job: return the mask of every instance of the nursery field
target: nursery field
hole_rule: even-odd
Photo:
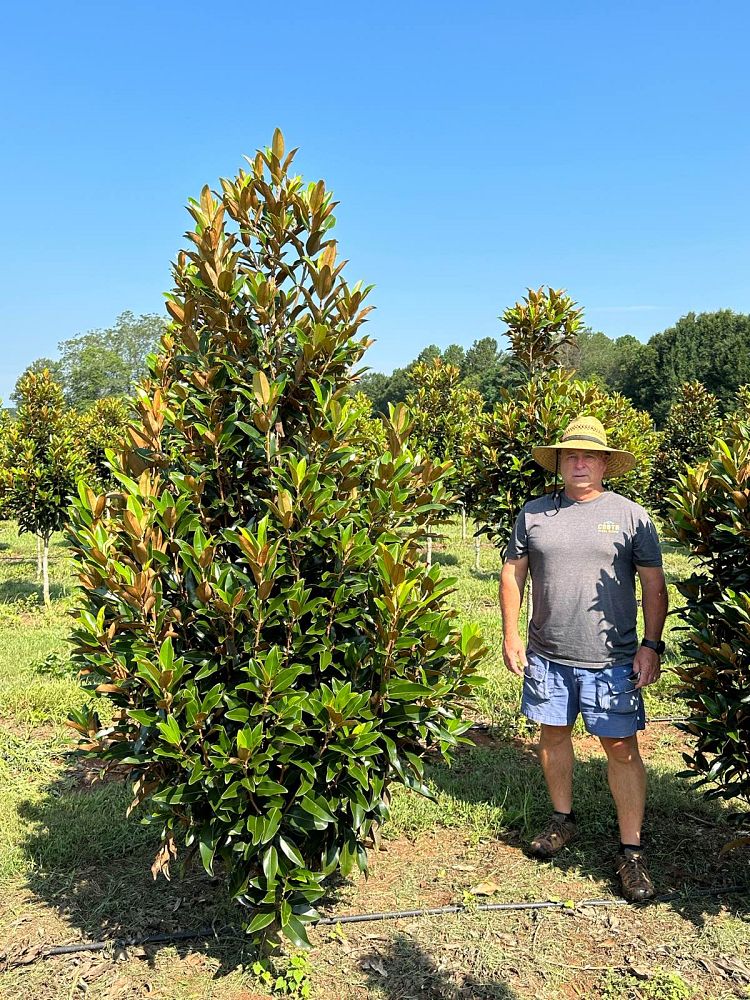
[[[618,838],[599,744],[581,730],[577,734],[576,806],[580,839],[552,863],[527,859],[522,847],[547,815],[546,793],[534,754],[534,730],[517,714],[519,683],[502,665],[497,553],[485,542],[479,571],[474,569],[474,544],[451,525],[433,555],[458,582],[453,598],[459,619],[479,622],[489,650],[483,669],[487,681],[472,712],[480,724],[450,769],[435,760],[428,769],[435,802],[397,788],[380,852],[371,854],[371,877],[335,882],[321,908],[326,917],[461,904],[462,913],[353,924],[331,924],[312,930],[310,953],[282,957],[273,978],[258,970],[219,877],[212,879],[197,869],[154,883],[149,872],[159,832],[124,816],[130,797],[126,781],[97,781],[98,770],[73,758],[64,717],[87,698],[67,664],[66,642],[74,586],[64,541],[56,536],[51,547],[52,608],[40,608],[34,540],[0,524],[0,997],[120,999],[149,996],[163,1000],[256,1000],[282,995],[337,1000],[371,997],[379,1000],[602,997],[606,1000],[676,1000],[750,997],[750,851],[720,852],[733,836],[725,805],[706,801],[679,776],[685,738],[670,720],[684,713],[673,691],[674,649],[668,651],[663,678],[646,693],[650,722],[642,741],[650,782],[646,827],[648,855],[659,898],[645,907],[618,904],[612,862]],[[672,607],[680,601],[673,583],[690,572],[686,556],[664,545]],[[108,949],[44,958],[50,947],[108,939]],[[556,901],[557,907],[482,912],[478,904]],[[172,936],[172,941],[124,947],[115,942],[152,935]],[[212,928],[203,938],[180,941],[177,932]],[[586,900],[612,900],[612,906],[579,906]]]

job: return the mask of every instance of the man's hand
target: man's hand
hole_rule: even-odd
[[[523,676],[524,669],[527,665],[525,646],[520,636],[518,634],[510,636],[506,636],[503,641],[503,659],[508,670],[512,673],[518,676]]]
[[[633,671],[638,677],[635,687],[639,689],[649,685],[658,680],[661,674],[660,659],[659,655],[653,650],[644,646],[640,646],[635,656],[633,664]]]

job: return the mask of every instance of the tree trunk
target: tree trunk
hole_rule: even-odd
[[[40,582],[42,578],[42,538],[40,534],[36,534],[37,550],[37,562],[36,581]]]
[[[49,562],[48,558],[49,552],[49,537],[45,536],[42,540],[42,573],[44,605],[49,609],[51,602],[50,598],[49,577]]]
[[[467,537],[467,520],[466,507],[462,503],[461,508],[461,541],[466,543]]]
[[[481,543],[481,539],[478,535],[475,539],[475,558],[474,569],[479,572],[480,569]]]
[[[433,542],[431,533],[427,537],[426,562],[427,567],[431,567],[432,563],[432,548]]]

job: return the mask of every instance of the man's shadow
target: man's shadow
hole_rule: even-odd
[[[691,788],[687,781],[646,762],[649,786],[644,830],[649,868],[659,896],[677,894],[664,903],[700,927],[708,915],[717,915],[726,903],[742,918],[750,919],[750,852],[747,848],[722,854],[722,848],[738,835],[729,818],[729,810]],[[434,784],[453,798],[472,804],[485,803],[498,808],[498,839],[526,854],[526,846],[549,820],[550,809],[540,764],[531,746],[465,747],[451,767],[434,762],[428,772]],[[620,896],[613,860],[619,843],[615,810],[607,783],[604,750],[598,758],[577,760],[574,777],[578,838],[551,862],[529,862],[552,866],[559,872],[579,873],[603,883],[604,895]],[[711,895],[711,890],[739,884],[745,886],[745,892]]]
[[[452,975],[442,967],[414,941],[402,932],[389,941],[384,949],[365,956],[363,966],[372,969],[368,974],[371,987],[377,988],[378,994],[393,1000],[402,1000],[406,997],[422,996],[431,1000],[464,1000],[469,997],[473,1000],[518,1000],[518,994],[506,984],[497,980],[478,979],[473,976]]]

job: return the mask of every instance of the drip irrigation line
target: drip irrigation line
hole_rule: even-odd
[[[311,926],[327,926],[465,913],[470,914],[477,912],[499,912],[553,909],[571,913],[584,908],[605,908],[631,905],[623,898],[603,898],[578,901],[523,901],[500,903],[456,904],[437,907],[427,907],[407,910],[375,912],[358,914],[347,914],[335,917],[323,917],[313,922]],[[42,950],[26,958],[8,962],[6,968],[13,968],[34,963],[43,959],[60,956],[108,950],[114,953],[133,947],[198,939],[227,937],[245,937],[243,933],[231,927],[218,928],[209,927],[188,931],[178,931],[149,935],[128,939],[115,939],[58,946]],[[749,892],[750,885],[733,885],[692,891],[692,896],[719,896],[728,894]],[[681,897],[683,893],[676,891],[654,897],[649,903],[667,902]]]

